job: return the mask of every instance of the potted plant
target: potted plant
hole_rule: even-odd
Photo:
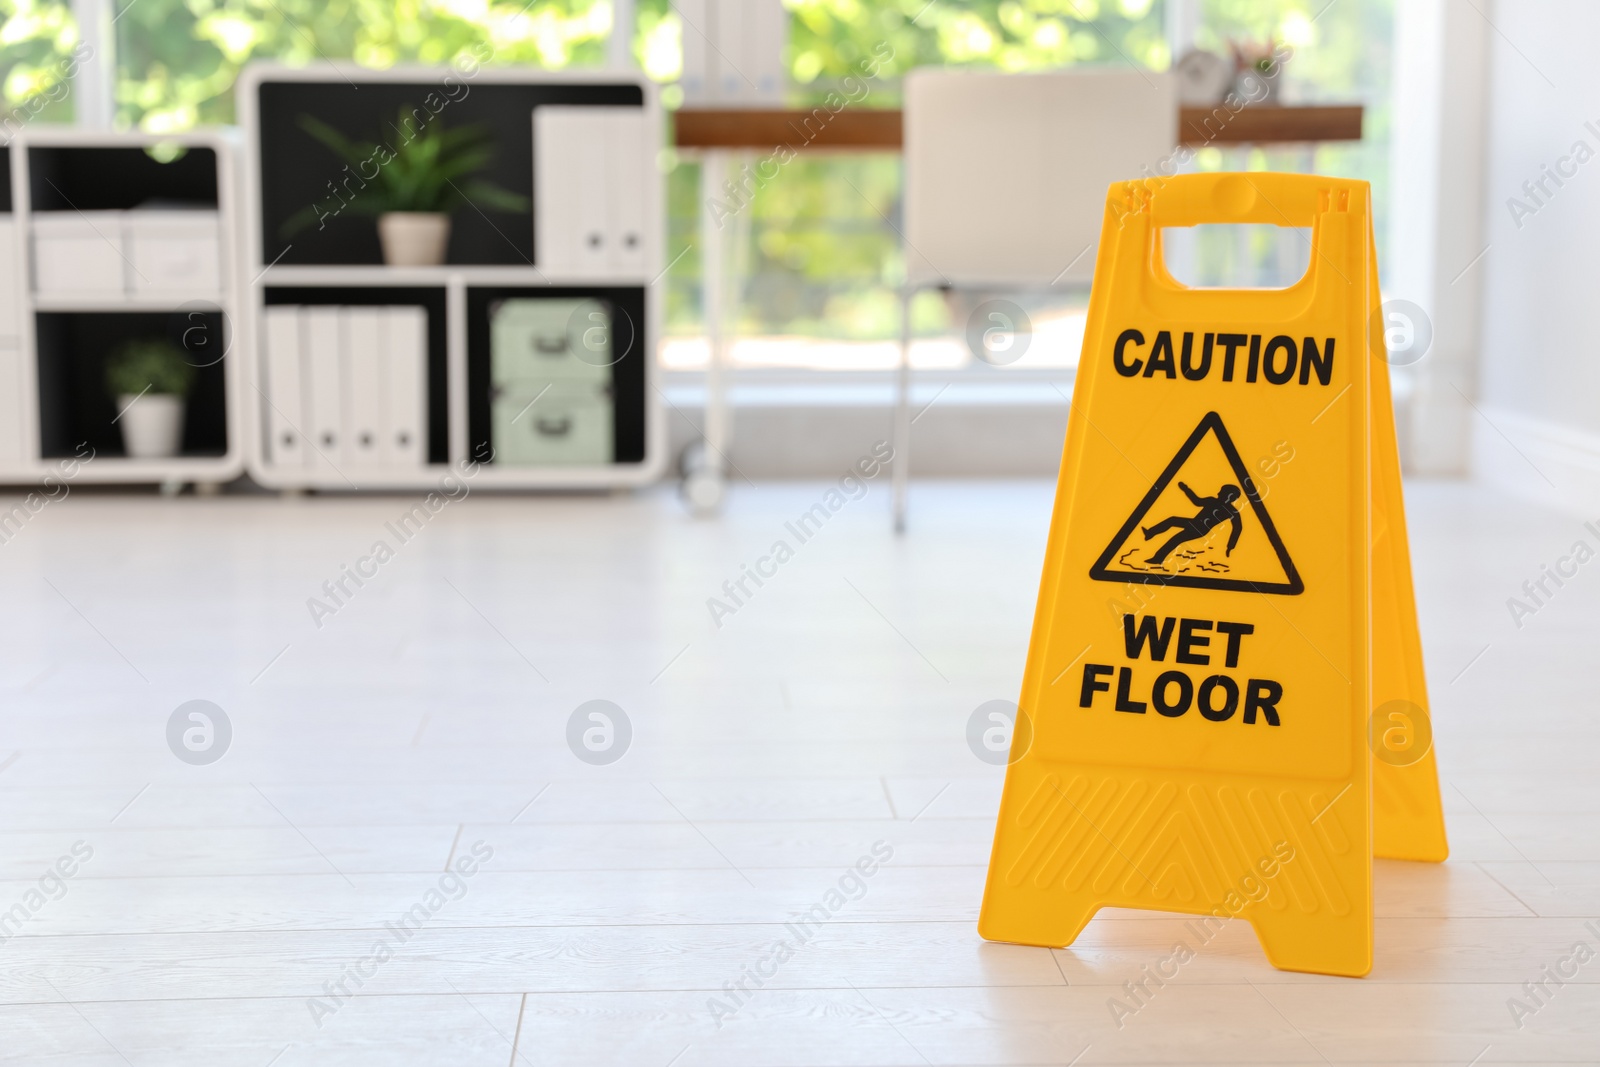
[[[1250,104],[1278,104],[1281,68],[1275,43],[1270,37],[1263,43],[1247,40],[1231,40],[1230,45],[1236,69],[1235,91]]]
[[[316,204],[293,216],[284,226],[285,236],[345,209],[376,217],[386,265],[439,265],[445,261],[452,211],[468,202],[478,209],[525,214],[529,209],[529,199],[472,176],[483,169],[493,157],[492,135],[480,124],[449,129],[437,118],[420,125],[413,116],[427,113],[406,104],[393,125],[398,145],[353,141],[311,115],[300,115],[299,125],[348,164],[346,171],[353,176],[342,184],[352,195],[331,212]]]
[[[183,350],[168,340],[157,338],[132,340],[113,353],[106,364],[106,383],[120,413],[116,421],[120,424],[126,454],[136,458],[162,458],[176,455],[181,445],[185,411],[185,399],[194,381],[195,369],[184,357]]]

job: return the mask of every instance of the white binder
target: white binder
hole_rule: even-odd
[[[617,108],[550,105],[533,109],[536,164],[535,199],[535,265],[556,274],[603,276],[610,262],[614,241],[610,232],[608,179],[611,135],[609,116]]]
[[[620,273],[643,276],[647,262],[649,236],[645,226],[645,191],[649,164],[645,157],[644,111],[640,108],[619,107],[603,109],[608,113],[603,120],[608,132],[607,156],[608,200],[607,211],[610,232],[611,266]]]
[[[575,266],[584,274],[603,274],[609,265],[614,242],[608,215],[609,140],[608,108],[572,108],[568,119],[569,139],[568,167],[571,180],[575,185],[572,207],[577,228],[574,252]]]
[[[742,20],[738,63],[742,74],[741,93],[749,103],[782,106],[788,83],[788,74],[784,59],[791,13],[781,0],[741,0]]]
[[[619,275],[642,276],[650,259],[650,235],[645,225],[645,193],[654,162],[647,158],[644,108],[624,106],[541,106],[534,111],[537,176],[535,187],[536,264],[551,273],[595,278]]]
[[[760,105],[781,106],[787,84],[784,54],[791,13],[781,0],[672,0],[681,20],[683,61],[680,82],[685,101],[692,105],[719,104],[745,106]]]
[[[310,306],[305,309],[305,363],[307,370],[309,408],[308,431],[314,444],[313,455],[339,469],[345,461],[342,428],[342,398],[340,364],[342,309],[335,306]]]
[[[533,114],[535,157],[534,209],[535,263],[541,270],[556,273],[570,272],[576,265],[577,223],[575,209],[576,183],[568,160],[577,149],[573,142],[572,107],[535,107]]]
[[[264,401],[268,442],[268,455],[271,463],[286,466],[304,466],[312,452],[302,434],[306,429],[304,421],[302,350],[302,314],[298,305],[267,306],[264,313],[265,359],[266,380]]]
[[[715,46],[715,51],[709,63],[717,78],[713,97],[729,102],[739,101],[750,96],[752,87],[747,80],[745,68],[751,58],[744,47],[745,7],[754,0],[713,0],[711,17],[714,27],[705,29]]]
[[[384,425],[385,462],[392,467],[419,468],[427,463],[427,311],[420,306],[391,306],[383,309],[383,359],[380,366],[386,410]]]
[[[715,52],[708,46],[707,36],[715,32],[715,27],[709,23],[708,0],[673,0],[673,8],[679,13],[681,25],[682,71],[680,82],[686,102],[701,103],[713,95],[709,90],[715,83]]]
[[[341,309],[344,317],[344,343],[342,347],[343,438],[345,455],[352,466],[375,466],[385,461],[383,384],[380,369],[384,342],[381,325],[385,308],[353,306]]]

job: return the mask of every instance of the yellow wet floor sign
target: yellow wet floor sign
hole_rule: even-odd
[[[1249,920],[1275,967],[1341,975],[1365,975],[1372,963],[1372,855],[1440,861],[1446,852],[1412,594],[1366,183],[1310,175],[1197,174],[1110,189],[1020,707],[1032,727],[1015,731],[978,930],[988,940],[1066,946],[1102,906],[1155,909]],[[1187,289],[1164,270],[1159,229],[1204,223],[1260,223],[1311,228],[1310,269],[1284,290]]]

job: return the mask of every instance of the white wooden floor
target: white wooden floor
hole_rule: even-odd
[[[1444,867],[1378,863],[1376,968],[1365,981],[1276,973],[1236,922],[1119,1028],[1107,1003],[1182,937],[1179,918],[1107,911],[1065,952],[983,943],[974,928],[1001,774],[968,751],[965,723],[978,703],[1017,695],[1052,490],[1046,483],[918,484],[909,537],[890,537],[881,484],[801,546],[783,527],[823,495],[817,483],[736,489],[725,519],[696,523],[664,492],[629,498],[464,500],[450,504],[317,628],[306,602],[369,551],[410,499],[173,499],[81,492],[43,509],[0,549],[0,937],[0,999],[0,1062],[26,1064],[294,1067],[303,1064],[537,1065],[1600,1063],[1600,958],[1535,1000],[1524,990],[1584,943],[1600,952],[1600,804],[1600,563],[1589,564],[1518,630],[1504,602],[1580,539],[1600,544],[1578,521],[1456,483],[1409,486],[1420,598],[1453,857]],[[786,923],[843,879],[854,895],[731,1016],[714,1018],[708,1003],[757,968],[769,972]],[[612,700],[630,716],[632,748],[610,766],[581,763],[565,741],[569,715],[590,699]],[[234,735],[220,762],[190,766],[168,750],[168,717],[193,698],[224,708]],[[782,537],[797,553],[717,629],[705,603]],[[876,844],[893,855],[858,886],[847,874]],[[386,930],[416,904],[433,910],[405,942]],[[470,878],[444,872],[475,849],[484,859]],[[1538,1007],[1516,1025],[1508,999]]]

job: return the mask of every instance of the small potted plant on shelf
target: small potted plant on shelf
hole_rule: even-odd
[[[385,263],[402,267],[444,264],[450,229],[450,213],[466,203],[480,210],[522,214],[529,210],[529,199],[473,176],[488,165],[494,154],[491,133],[480,124],[448,129],[438,117],[420,124],[415,117],[427,111],[402,105],[398,121],[390,126],[396,135],[390,143],[355,142],[313,116],[301,114],[298,124],[347,163],[346,172],[353,176],[340,183],[350,199],[339,198],[339,209],[376,216]],[[291,217],[282,229],[286,236],[335,213],[315,204]]]
[[[1280,74],[1282,69],[1275,42],[1270,37],[1264,42],[1249,40],[1230,40],[1230,49],[1233,55],[1236,72],[1234,89],[1245,101],[1255,104],[1278,104],[1280,97]]]
[[[106,364],[106,384],[120,411],[118,418],[127,455],[136,458],[162,458],[176,455],[181,445],[186,397],[194,381],[195,369],[184,357],[184,351],[168,340],[156,338],[129,341],[111,355]]]

